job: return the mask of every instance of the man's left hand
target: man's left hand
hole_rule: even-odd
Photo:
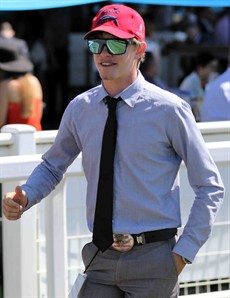
[[[180,273],[181,273],[185,266],[186,265],[183,261],[180,255],[179,255],[175,253],[173,253],[173,256],[177,271],[178,277]]]

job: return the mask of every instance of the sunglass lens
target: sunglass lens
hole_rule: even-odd
[[[90,51],[94,54],[98,54],[100,49],[100,44],[97,42],[92,40],[88,40],[88,46]]]
[[[124,54],[126,50],[127,45],[125,41],[121,40],[116,40],[110,39],[112,40],[107,40],[107,46],[109,50],[111,53],[112,54],[118,55],[120,54]]]

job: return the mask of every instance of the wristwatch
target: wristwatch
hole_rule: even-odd
[[[192,262],[182,256],[181,257],[182,261],[186,264],[192,264]]]

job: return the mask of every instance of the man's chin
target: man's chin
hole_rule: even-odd
[[[114,77],[111,75],[100,75],[101,80],[106,81],[114,80]]]

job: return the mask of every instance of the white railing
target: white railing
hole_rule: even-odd
[[[66,297],[69,290],[78,272],[82,269],[81,250],[82,246],[90,240],[91,236],[86,225],[85,212],[85,201],[86,183],[81,163],[80,155],[69,168],[61,184],[44,200],[38,205],[33,207],[23,215],[21,220],[13,222],[2,218],[3,238],[3,262],[4,298],[19,297],[23,298],[30,297]],[[204,246],[199,253],[193,265],[186,268],[180,278],[181,286],[188,289],[192,282],[195,286],[205,280],[209,285],[213,280],[226,281],[229,285],[230,265],[230,218],[229,214],[230,182],[229,166],[230,162],[230,122],[218,122],[214,123],[199,123],[201,131],[222,176],[226,189],[226,197],[222,208],[217,218],[212,237]],[[2,192],[12,191],[16,185],[25,181],[34,168],[41,160],[41,153],[48,149],[53,142],[57,131],[51,131],[35,132],[32,127],[21,125],[6,125],[0,134],[0,183],[2,183]],[[186,219],[193,199],[193,194],[187,180],[186,170],[183,164],[180,169],[181,181],[181,205],[183,212],[183,223]]]

